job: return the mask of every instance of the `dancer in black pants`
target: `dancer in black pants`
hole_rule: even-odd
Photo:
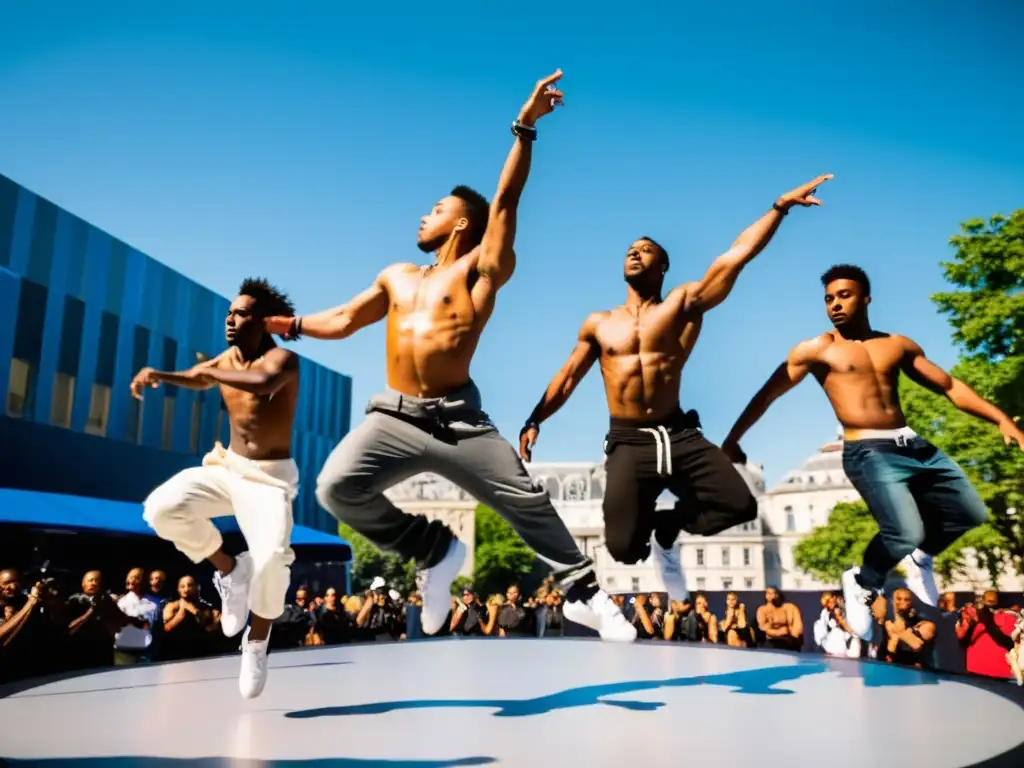
[[[704,313],[725,301],[742,268],[764,249],[791,207],[820,205],[814,196],[817,186],[833,177],[825,174],[778,198],[769,211],[743,232],[728,251],[714,261],[701,281],[680,285],[662,299],[662,286],[669,264],[667,251],[650,237],[641,237],[627,250],[624,272],[627,288],[627,303],[613,310],[591,314],[581,328],[575,350],[548,387],[520,434],[520,456],[529,462],[541,423],[554,414],[566,401],[591,366],[599,359],[612,423],[606,442],[606,483],[604,510],[607,551],[624,564],[644,561],[653,550],[655,567],[671,600],[681,600],[689,596],[677,547],[673,546],[681,530],[707,537],[756,518],[757,504],[739,473],[721,450],[703,438],[696,412],[682,413],[679,398],[682,370],[699,336]],[[655,513],[657,496],[667,488],[679,498],[673,510]]]

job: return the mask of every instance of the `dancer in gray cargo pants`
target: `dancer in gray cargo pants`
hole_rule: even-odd
[[[505,518],[533,550],[557,571],[569,572],[592,567],[551,505],[548,492],[531,478],[512,446],[502,437],[482,409],[479,390],[472,382],[444,398],[417,398],[390,391],[372,397],[364,420],[342,440],[325,463],[317,482],[317,497],[321,505],[382,549],[416,560],[421,568],[429,568],[443,560],[455,536],[444,523],[401,511],[385,497],[383,491],[418,473],[431,472],[444,476]]]

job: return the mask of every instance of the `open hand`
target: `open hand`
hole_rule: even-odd
[[[834,174],[824,174],[782,195],[776,202],[779,207],[788,210],[796,205],[807,207],[821,205],[821,201],[816,197],[817,187],[833,178]]]
[[[538,438],[539,430],[536,426],[525,426],[520,433],[519,454],[523,461],[528,462],[532,460],[532,451]]]
[[[1005,422],[999,426],[1000,431],[1003,436],[1005,444],[1008,446],[1015,443],[1022,450],[1024,450],[1024,434],[1017,425],[1015,420]]]
[[[727,439],[722,443],[721,448],[728,458],[735,464],[746,465],[747,461],[747,457],[736,440]]]
[[[154,388],[159,386],[159,380],[156,376],[156,371],[150,367],[143,367],[130,383],[130,390],[133,397],[138,400],[141,400],[143,391],[145,387]]]
[[[562,70],[558,69],[552,74],[538,81],[533,91],[521,110],[518,119],[521,124],[528,127],[532,126],[542,117],[554,111],[556,105],[564,105],[563,99],[564,95],[556,86],[557,81],[563,76]]]

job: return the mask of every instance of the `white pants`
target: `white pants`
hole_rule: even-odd
[[[144,520],[160,537],[171,542],[195,564],[205,560],[222,546],[222,536],[210,519],[234,514],[247,544],[253,567],[249,593],[249,609],[260,618],[274,619],[283,614],[294,554],[289,542],[293,525],[292,504],[298,489],[298,468],[293,460],[253,461],[226,450],[219,444],[203,459],[203,466],[184,470],[153,491],[144,503]]]

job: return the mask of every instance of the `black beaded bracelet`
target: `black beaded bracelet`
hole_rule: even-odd
[[[788,210],[779,205],[777,202],[773,202],[772,208],[784,216],[788,214]]]
[[[537,137],[537,131],[536,127],[523,125],[519,120],[515,120],[511,126],[512,133],[518,137],[531,141],[535,141]]]

